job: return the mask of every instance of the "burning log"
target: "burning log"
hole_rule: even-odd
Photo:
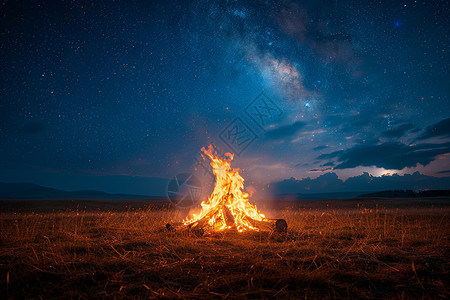
[[[239,169],[232,169],[230,165],[233,158],[233,154],[229,153],[224,154],[226,158],[221,158],[214,153],[211,144],[208,149],[202,148],[202,156],[205,160],[203,153],[211,159],[211,165],[216,178],[216,183],[213,192],[207,201],[202,203],[202,209],[199,214],[187,219],[183,223],[166,225],[167,230],[172,231],[186,230],[197,236],[202,236],[205,232],[212,231],[219,231],[229,229],[233,229],[239,232],[250,230],[255,230],[270,231],[280,233],[287,233],[287,222],[283,219],[269,219],[259,212],[254,205],[250,204],[248,200],[248,194],[243,192],[244,180],[239,174]]]
[[[225,223],[227,227],[233,227],[235,223],[235,219],[232,214],[230,210],[227,206],[223,206],[222,208],[222,212],[224,220]]]

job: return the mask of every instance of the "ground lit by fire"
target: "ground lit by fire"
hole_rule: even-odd
[[[174,218],[183,218],[176,209],[160,205],[149,206],[147,201],[128,203],[113,201],[86,201],[64,203],[63,207],[72,206],[68,211],[54,211],[61,201],[1,201],[0,222],[0,294],[2,298],[22,299],[29,298],[127,298],[176,297],[293,298],[449,298],[448,282],[450,239],[450,221],[449,199],[438,198],[434,199],[369,199],[286,202],[279,199],[274,203],[257,203],[268,217],[277,216],[284,218],[290,224],[287,235],[272,234],[268,232],[248,230],[241,233],[225,230],[214,235],[197,237],[185,232],[166,232],[164,225]]]

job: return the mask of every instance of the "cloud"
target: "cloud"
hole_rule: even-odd
[[[340,33],[328,35],[319,32],[318,37],[312,45],[317,54],[323,58],[328,62],[335,60],[339,62],[350,62],[355,55],[353,48],[352,41],[350,35]],[[355,76],[360,76],[360,73],[355,73]]]
[[[390,138],[399,138],[406,134],[409,131],[415,127],[411,124],[403,124],[393,129],[382,132],[382,136]]]
[[[337,151],[327,154],[322,154],[317,158],[322,160],[335,159],[340,162],[334,169],[343,169],[354,168],[360,166],[374,166],[387,169],[402,169],[406,167],[413,167],[419,164],[424,166],[428,165],[431,161],[435,160],[436,156],[450,152],[450,143],[436,144],[422,144],[410,146],[396,142],[388,142],[388,143],[373,145],[358,145],[346,150]]]
[[[323,167],[329,166],[333,166],[336,164],[332,162],[327,162],[327,163],[320,165]]]
[[[267,139],[272,140],[277,140],[287,138],[293,136],[301,129],[305,127],[306,123],[299,121],[297,121],[290,125],[281,126],[277,128],[267,131],[265,135]]]
[[[312,149],[315,151],[318,151],[328,148],[328,146],[324,145],[320,146],[318,146]]]
[[[277,193],[289,193],[312,192],[323,192],[329,190],[333,191],[342,189],[343,181],[339,179],[335,173],[331,172],[322,175],[316,178],[317,179],[305,178],[299,180],[292,178],[283,181],[270,184],[270,191]]]
[[[417,139],[418,140],[422,140],[434,137],[443,137],[445,138],[450,137],[450,118],[445,119],[439,122],[427,127],[423,132]]]
[[[355,53],[352,42],[351,36],[345,32],[329,33],[329,28],[324,27],[324,23],[316,21],[312,18],[309,18],[307,10],[295,3],[287,3],[276,16],[276,20],[283,31],[287,34],[296,38],[300,43],[305,44],[311,48],[316,54],[327,62],[336,61],[342,63],[349,63],[353,61],[355,57]]]
[[[333,168],[325,168],[319,169],[315,168],[317,169],[312,169],[307,172],[309,173],[313,173],[320,172],[320,173],[324,172],[328,170],[330,170]]]
[[[307,10],[294,3],[290,3],[284,7],[277,16],[277,20],[280,26],[284,31],[286,33],[290,35],[295,37],[301,41],[305,41],[306,39],[307,30],[306,26],[307,22]]]
[[[361,128],[370,127],[373,125],[374,115],[374,111],[364,113],[356,112],[351,113],[350,115],[346,114],[342,114],[330,115],[326,116],[323,122],[328,128],[339,128],[343,132],[347,133],[356,132],[360,132]]]
[[[417,172],[410,174],[400,175],[396,174],[390,175],[374,176],[366,172],[357,176],[351,177],[344,181],[340,179],[334,172],[331,172],[320,176],[315,179],[308,178],[298,179],[292,178],[270,184],[270,190],[275,193],[283,194],[292,193],[313,193],[336,192],[372,192],[384,190],[405,189],[450,189],[450,177],[436,177],[424,175]]]
[[[445,170],[437,172],[439,174],[446,174],[450,173],[450,170]]]

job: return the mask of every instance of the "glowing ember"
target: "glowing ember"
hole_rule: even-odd
[[[211,145],[207,149],[202,148],[202,156],[205,160],[203,153],[209,157],[211,161],[211,165],[216,178],[215,188],[207,201],[201,203],[202,209],[198,215],[194,214],[192,218],[185,221],[183,225],[188,225],[199,228],[208,227],[212,230],[221,230],[234,228],[241,232],[245,230],[259,230],[257,226],[260,222],[270,221],[265,216],[257,211],[256,207],[248,202],[248,194],[243,192],[244,180],[239,174],[239,169],[232,169],[230,163],[233,159],[234,155],[230,153],[225,154],[226,158],[223,159],[217,156]]]

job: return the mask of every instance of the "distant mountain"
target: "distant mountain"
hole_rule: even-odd
[[[413,191],[409,190],[384,190],[386,191],[381,191],[372,193],[368,193],[360,195],[359,197],[364,198],[370,197],[385,198],[413,198],[417,197],[417,193]]]
[[[367,197],[388,198],[401,198],[432,197],[449,197],[450,195],[450,190],[431,190],[427,191],[415,192],[411,190],[386,190],[384,191],[383,191],[372,193],[363,194],[359,196],[363,198]]]
[[[52,188],[42,186],[31,183],[0,183],[0,199],[137,199],[162,198],[160,197],[156,197],[141,195],[113,194],[92,190],[68,191],[64,191]]]
[[[293,200],[311,200],[332,199],[346,199],[358,197],[361,193],[359,192],[331,192],[329,193],[299,193],[277,194],[273,196],[277,199],[284,198],[285,198]]]

